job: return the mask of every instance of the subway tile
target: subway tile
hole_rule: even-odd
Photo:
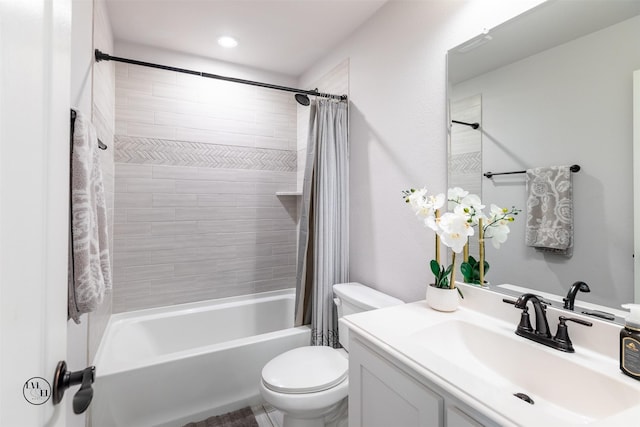
[[[155,236],[142,237],[131,237],[123,238],[119,237],[113,240],[114,242],[116,253],[122,251],[126,252],[147,251],[151,251],[172,250],[178,246],[173,236]]]
[[[184,276],[177,278],[172,275],[158,278],[151,279],[151,292],[163,294],[162,293],[170,294],[174,292],[184,292],[190,289],[198,289],[199,282],[198,281],[198,276],[193,275],[191,276]]]
[[[240,220],[236,218],[226,218],[228,219],[212,220],[202,220],[197,222],[197,227],[200,233],[216,233],[214,232],[234,233],[239,231],[254,230],[258,227],[255,220],[251,219],[247,220]]]
[[[127,123],[123,121],[119,120],[116,119],[115,124],[115,128],[114,133],[117,135],[126,135],[127,133]],[[116,107],[120,105],[116,103]]]
[[[114,224],[117,224],[126,223],[126,210],[115,209],[113,213],[113,220]]]
[[[198,206],[199,204],[198,196],[191,194],[174,194],[157,193],[152,195],[153,199],[152,203],[153,207],[181,207]]]
[[[287,150],[291,149],[291,141],[285,138],[275,138],[265,137],[259,136],[261,137],[255,137],[255,141],[254,145],[259,148],[274,149],[283,150]]]
[[[215,260],[221,255],[225,254],[228,250],[225,246],[218,247],[212,246],[205,249],[197,247],[172,249],[153,251],[151,254],[151,263],[154,264],[178,263],[187,262],[209,260]]]
[[[175,192],[178,193],[201,194],[221,194],[250,192],[254,192],[257,185],[252,183],[234,182],[200,181],[177,180],[175,182]]]
[[[198,101],[198,89],[187,87],[181,85],[162,83],[164,82],[154,82],[153,85],[152,93],[154,97],[167,98],[174,100],[191,101]]]
[[[148,80],[134,79],[128,79],[120,78],[116,77],[115,85],[116,89],[123,89],[127,91],[126,93],[133,92],[138,92],[147,94],[152,95],[152,82]]]
[[[270,267],[265,267],[267,268],[254,269],[237,271],[236,273],[239,282],[255,282],[253,281],[272,279],[273,277],[273,271],[274,269]]]
[[[172,208],[134,208],[130,209],[127,209],[127,222],[142,222],[165,221],[170,221],[176,219],[176,211]]]
[[[208,207],[186,208],[177,207],[175,214],[175,219],[179,221],[201,221],[227,219],[255,219],[257,216],[256,210],[252,208],[242,209],[231,207]],[[263,210],[268,210],[268,207]]]
[[[175,127],[152,124],[128,123],[127,126],[127,136],[136,137],[153,138],[175,140],[176,138],[176,131]]]
[[[154,124],[154,113],[150,111],[135,110],[130,108],[124,107],[117,107],[115,111],[115,120],[123,122],[141,123],[148,124]]]
[[[188,235],[198,234],[199,232],[196,221],[171,221],[169,222],[156,222],[150,223],[151,229],[150,234],[156,236],[165,236]]]
[[[286,255],[295,254],[297,249],[295,244],[276,244],[272,246],[272,251],[274,255]]]
[[[285,265],[289,264],[289,260],[287,256],[281,255],[270,255],[272,256],[249,257],[239,257],[220,264],[219,271],[236,271],[256,269],[270,267],[277,265]]]
[[[215,130],[197,129],[178,126],[176,129],[176,140],[199,142],[202,143],[227,145],[232,146],[242,146],[251,147],[255,145],[255,137],[252,135],[237,134]]]
[[[130,282],[134,282],[144,280],[149,280],[163,278],[169,276],[173,276],[174,270],[174,264],[166,264],[164,265],[155,265],[137,266],[125,267],[118,270],[118,275],[117,279],[119,283]]]
[[[152,202],[152,193],[131,193],[117,192],[115,195],[115,205],[118,209],[133,208],[149,208],[153,207]]]
[[[288,231],[275,231],[271,232],[260,232],[256,233],[256,243],[259,244],[265,243],[276,244],[291,243],[295,243],[296,239],[295,233]]]
[[[117,269],[124,267],[133,266],[146,265],[151,263],[151,257],[150,253],[141,251],[127,251],[123,250],[114,251],[113,264],[114,262],[114,268]]]
[[[294,265],[287,265],[283,266],[274,266],[273,271],[273,277],[276,278],[282,278],[286,277],[288,278],[297,276],[296,275],[296,266]]]
[[[122,181],[125,186],[125,191],[131,193],[173,193],[176,187],[175,182],[176,181],[164,179],[123,179]],[[115,185],[119,185],[117,181]]]
[[[238,204],[237,200],[240,195],[228,194],[198,194],[197,197],[197,205],[201,207],[236,207]]]
[[[177,73],[172,71],[151,68],[130,64],[128,66],[128,78],[131,80],[137,80],[166,83],[175,83],[177,78]]]
[[[217,264],[215,260],[204,260],[206,261],[189,262],[175,263],[175,276],[194,275],[202,275],[214,273],[217,271]]]
[[[186,114],[200,114],[202,106],[196,102],[188,101],[182,101],[166,98],[160,98],[135,92],[131,92],[126,95],[127,100],[126,105],[132,109],[156,112],[170,112]]]
[[[119,223],[114,225],[114,236],[121,238],[134,236],[138,237],[147,236],[151,235],[152,223],[146,222],[141,222],[139,223]]]
[[[115,165],[116,180],[129,179],[136,179],[141,178],[152,179],[152,165],[134,164],[117,162]]]
[[[281,205],[281,203],[275,195],[246,195],[240,194],[235,196],[236,201],[235,206],[240,207],[277,207]]]
[[[152,165],[152,177],[156,179],[184,179],[191,180],[199,178],[198,171],[198,167],[188,166],[160,165]]]
[[[124,63],[115,62],[115,74],[116,80],[121,79],[127,79],[128,77],[128,65]]]

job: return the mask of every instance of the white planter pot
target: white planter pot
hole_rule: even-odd
[[[459,294],[457,289],[443,288],[437,288],[433,286],[427,286],[426,299],[428,305],[435,310],[446,312],[451,312],[457,310],[459,303]]]

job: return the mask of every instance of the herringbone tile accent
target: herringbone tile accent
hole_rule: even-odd
[[[450,158],[450,171],[456,173],[466,173],[478,171],[482,171],[481,170],[482,163],[481,152],[477,151],[479,152],[466,153],[451,155]]]
[[[239,169],[284,171],[291,172],[296,171],[297,152],[288,150],[278,150],[248,147],[228,146],[224,145],[150,138],[132,137],[115,135],[115,162],[127,163],[172,165]]]

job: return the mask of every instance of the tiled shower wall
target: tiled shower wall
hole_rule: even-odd
[[[296,105],[292,94],[132,65],[116,64],[115,219],[114,287],[113,306],[116,312],[293,287],[295,283],[295,255],[297,214],[295,196],[277,196],[276,191],[294,191],[296,184]]]

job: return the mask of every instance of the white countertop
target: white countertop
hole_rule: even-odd
[[[640,383],[619,371],[617,337],[621,326],[588,318],[595,324],[591,329],[570,323],[569,328],[576,352],[565,353],[514,335],[521,311],[501,302],[502,296],[462,285],[466,297],[459,309],[452,313],[444,313],[433,310],[423,301],[348,316],[340,320],[353,332],[378,349],[467,404],[502,425],[535,426],[561,426],[578,425],[601,426],[640,426]],[[473,331],[483,332],[475,326],[491,330],[485,346],[476,343],[476,349],[483,347],[480,352],[465,348],[465,344],[451,344],[446,332],[452,325],[463,325]],[[501,348],[493,345],[491,337],[496,337],[501,346],[513,343],[518,349],[523,348],[529,360],[500,360],[503,355]],[[527,374],[534,373],[545,382],[540,396],[528,389],[536,387],[525,380],[512,382],[510,378],[520,378],[519,370]],[[512,366],[506,380],[485,363],[488,359],[504,366]],[[537,404],[529,405],[511,396],[517,392],[525,392],[535,400]],[[549,328],[555,333],[558,314],[549,309]],[[613,349],[603,348],[603,343],[617,346]],[[531,309],[531,320],[533,324],[535,316]],[[614,391],[617,395],[612,395],[606,391]]]

